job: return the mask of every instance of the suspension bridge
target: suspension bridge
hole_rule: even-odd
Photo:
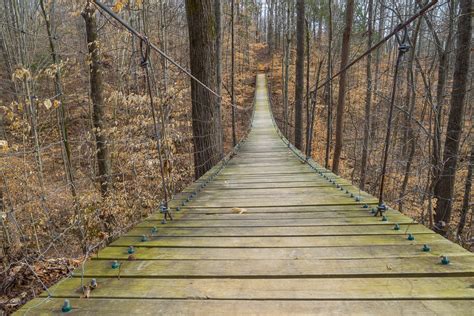
[[[235,148],[234,152],[173,199],[170,204],[174,220],[165,220],[163,212],[154,214],[102,250],[83,266],[76,269],[71,277],[61,281],[24,306],[17,314],[45,314],[64,313],[93,315],[132,314],[227,314],[383,314],[472,314],[474,305],[474,255],[393,209],[388,209],[380,216],[375,216],[378,200],[305,157],[281,136],[272,118],[265,75],[260,73],[257,77],[254,115],[251,131],[246,139]]]

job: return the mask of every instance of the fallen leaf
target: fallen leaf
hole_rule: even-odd
[[[243,208],[232,208],[232,211],[233,213],[242,214],[247,212],[247,210]]]
[[[50,99],[46,99],[43,103],[43,104],[48,111],[52,106],[52,103]]]

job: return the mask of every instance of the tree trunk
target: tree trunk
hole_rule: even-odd
[[[235,31],[234,22],[235,0],[231,0],[231,101],[232,105],[231,110],[232,118],[232,141],[234,147],[237,143],[236,130],[236,123],[235,100]]]
[[[332,35],[333,31],[332,20],[332,0],[328,0],[328,49],[327,56],[328,54],[327,71],[326,101],[327,105],[327,124],[326,137],[325,160],[325,168],[328,169],[329,167],[329,160],[331,147],[332,135],[332,108],[333,104],[332,97],[332,83],[330,79],[332,76]]]
[[[190,52],[190,64],[192,74],[199,80],[211,89],[215,90],[217,83],[216,81],[215,26],[213,6],[213,0],[186,0],[185,4],[188,24]],[[198,178],[214,166],[220,160],[220,151],[217,145],[219,141],[220,133],[218,122],[218,114],[216,111],[216,99],[211,93],[198,83],[191,79],[192,112],[193,126],[194,159],[195,169],[195,177]]]
[[[221,95],[222,85],[222,69],[221,65],[222,53],[222,17],[221,0],[214,0],[214,5],[216,24],[216,59],[217,57],[216,66],[216,83],[217,81],[216,90],[217,94]],[[220,157],[223,158],[223,139],[222,116],[221,112],[222,104],[222,98],[218,98],[216,105],[216,116],[218,120],[218,127],[220,131],[218,142],[218,149],[220,152]]]
[[[304,80],[304,63],[305,41],[304,42],[305,26],[304,22],[305,16],[305,5],[304,0],[297,0],[296,7],[297,5],[297,13],[296,36],[297,45],[296,60],[296,70],[295,93],[295,123],[294,127],[295,139],[295,147],[303,151],[303,102]]]
[[[472,180],[474,168],[474,144],[471,144],[471,151],[468,164],[468,172],[466,177],[465,188],[462,207],[461,212],[460,219],[457,231],[458,239],[462,235],[466,221],[467,215],[471,207],[470,203],[472,192]]]
[[[343,71],[339,77],[339,87],[337,108],[336,123],[335,148],[334,152],[332,170],[334,173],[338,173],[343,144],[343,124],[344,108],[346,88],[346,77],[347,71]],[[340,69],[343,69],[347,65],[350,51],[350,41],[352,26],[354,11],[354,0],[347,0],[345,16],[345,25],[342,40],[341,56]]]
[[[463,120],[466,92],[466,87],[469,75],[470,58],[471,36],[472,25],[471,22],[471,0],[460,0],[460,12],[458,22],[457,47],[453,80],[453,85],[451,95],[451,105],[445,142],[443,158],[443,167],[440,176],[437,193],[437,203],[435,211],[435,222],[439,229],[443,226],[441,222],[449,223],[454,199],[454,192],[455,178]]]
[[[273,24],[274,17],[273,19],[274,5],[274,0],[267,0],[268,12],[268,26],[267,31],[268,29],[267,36],[268,50],[269,54],[272,54],[273,50],[273,46],[274,30]]]
[[[90,93],[92,104],[93,131],[95,135],[98,167],[98,177],[102,196],[106,196],[110,188],[110,164],[107,140],[105,133],[106,123],[105,118],[102,75],[100,67],[100,46],[98,41],[96,17],[95,16],[95,8],[91,2],[88,3],[82,14],[85,21],[86,29],[87,43],[89,59]]]
[[[360,186],[361,191],[365,189],[366,176],[369,151],[370,132],[371,124],[372,84],[372,72],[371,68],[372,60],[372,55],[370,52],[367,56],[366,68],[367,84],[366,90],[365,111],[364,134],[361,163]],[[369,0],[368,7],[367,37],[367,48],[370,49],[372,45],[373,19],[373,0]]]
[[[286,19],[287,17],[286,30],[286,42],[284,54],[284,88],[283,95],[284,101],[283,99],[285,115],[284,120],[284,134],[289,141],[289,116],[288,111],[289,113],[288,105],[289,101],[288,99],[289,77],[290,51],[291,52],[290,45],[291,47],[291,41],[290,18],[290,3],[291,2],[287,1],[287,14]]]

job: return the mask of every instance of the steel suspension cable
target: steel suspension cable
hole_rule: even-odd
[[[164,172],[163,160],[161,148],[161,134],[158,125],[154,103],[153,91],[152,86],[151,77],[149,72],[150,62],[149,64],[150,43],[145,35],[145,38],[141,38],[140,47],[141,59],[141,67],[144,69],[147,88],[150,101],[150,106],[152,114],[154,133],[158,154],[160,168],[160,172],[162,180],[162,189],[164,196],[164,205],[168,210],[168,195],[166,182],[166,178]],[[165,221],[167,218],[168,212],[165,212]],[[162,122],[162,123],[164,127],[164,122]]]
[[[396,38],[399,46],[398,49],[398,53],[395,65],[391,95],[389,111],[387,122],[386,136],[385,138],[383,154],[382,162],[381,181],[379,190],[379,194],[378,209],[376,215],[382,215],[382,213],[386,208],[383,202],[384,190],[385,179],[388,157],[391,135],[392,123],[394,106],[397,87],[398,76],[400,63],[403,56],[410,48],[408,44],[407,45],[408,33],[406,27],[403,27],[403,36],[401,39],[396,32]]]

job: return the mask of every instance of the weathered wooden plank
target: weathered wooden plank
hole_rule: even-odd
[[[395,230],[389,227],[380,225],[352,226],[322,226],[300,227],[234,227],[190,228],[176,228],[165,226],[160,226],[157,233],[154,234],[159,237],[164,236],[190,236],[211,237],[224,236],[228,237],[247,236],[343,236],[366,235],[406,235],[406,231],[418,234],[433,234],[434,232],[419,224],[409,226],[405,225],[401,225],[400,230]],[[144,227],[135,227],[123,236],[134,236],[138,237],[151,234],[150,228]]]
[[[365,209],[358,203],[350,205],[331,205],[329,206],[325,205],[303,206],[296,205],[290,206],[278,207],[280,206],[264,207],[251,207],[245,208],[246,214],[251,213],[261,213],[265,214],[282,213],[289,213],[293,215],[298,213],[327,212],[335,213],[343,211],[352,212],[359,212],[361,209],[366,215],[369,214],[369,209]],[[212,214],[217,213],[230,213],[235,214],[231,207],[202,208],[195,206],[190,205],[183,208],[186,214],[197,213],[208,213]]]
[[[247,199],[249,200],[255,198],[284,198],[289,199],[306,198],[315,194],[310,188],[286,187],[284,188],[278,188],[246,189],[227,191],[212,190],[207,189],[199,194],[196,200],[199,201],[210,199],[217,199],[221,198],[234,199]],[[335,191],[331,185],[322,185],[317,187],[318,193],[326,196],[330,194],[336,197],[352,201],[355,200],[343,191]]]
[[[360,210],[346,211],[298,212],[276,212],[272,213],[268,212],[264,213],[251,213],[246,211],[246,209],[238,209],[225,213],[215,213],[208,209],[208,212],[192,212],[194,209],[187,209],[183,214],[182,218],[188,220],[238,220],[242,219],[249,220],[249,219],[254,220],[287,219],[289,218],[294,219],[315,219],[330,218],[363,217],[373,218],[367,211]],[[162,219],[162,214],[154,214],[148,219]]]
[[[223,259],[246,260],[250,259],[259,260],[271,258],[277,260],[298,260],[302,259],[311,260],[349,259],[386,258],[425,257],[433,257],[438,258],[442,255],[453,256],[470,255],[462,247],[455,245],[446,240],[431,243],[431,252],[426,252],[422,251],[422,246],[417,244],[403,245],[381,245],[359,246],[320,247],[304,248],[295,247],[289,248],[201,248],[193,247],[189,248],[153,247],[144,247],[136,246],[134,254],[135,258],[139,260],[161,260],[165,259],[186,260],[221,260]],[[126,260],[129,256],[128,247],[106,247],[100,251],[94,259],[109,259]]]
[[[474,292],[471,287],[474,282],[472,277],[461,278],[442,277],[436,278],[429,277],[420,279],[408,278],[358,278],[344,279],[336,278],[323,280],[299,278],[295,279],[171,279],[161,279],[101,278],[97,279],[98,287],[91,292],[91,298],[121,298],[174,299],[199,298],[224,300],[222,299],[263,300],[269,299],[276,300],[308,300],[312,299],[325,300],[344,300],[348,299],[355,300],[371,299],[375,298],[380,299],[474,299]],[[53,287],[48,291],[52,297],[81,297],[81,278],[72,278]],[[91,282],[87,278],[84,282]],[[42,296],[48,296],[45,292]]]
[[[415,240],[411,241],[404,236],[396,235],[368,236],[352,236],[348,237],[344,236],[312,236],[308,237],[304,236],[290,237],[156,237],[150,236],[147,241],[142,242],[140,237],[122,237],[111,243],[112,246],[120,246],[125,247],[131,245],[145,247],[206,247],[211,248],[216,247],[231,248],[229,247],[248,248],[257,248],[320,247],[360,246],[389,245],[418,245],[419,248],[424,244],[432,244],[436,242],[445,241],[445,239],[437,234],[423,234],[419,235],[415,235]]]
[[[199,197],[192,201],[194,206],[203,207],[242,207],[247,208],[247,207],[270,206],[283,206],[306,205],[353,205],[355,200],[347,198],[341,199],[341,197],[332,195],[328,196],[315,196],[311,196],[307,198],[304,197],[292,199],[276,198],[272,196],[268,196],[267,199],[256,199],[252,200],[240,199],[236,199],[228,200],[224,198],[219,200],[212,200],[208,201],[204,200],[199,200]],[[374,198],[367,200],[367,203],[375,203],[377,200]]]
[[[303,219],[293,218],[282,219],[254,220],[250,219],[230,220],[187,220],[183,219],[178,221],[169,222],[167,226],[192,227],[233,227],[240,226],[247,227],[252,226],[256,227],[273,226],[324,226],[347,225],[382,225],[387,226],[387,230],[391,229],[395,223],[404,224],[413,223],[413,220],[408,217],[395,213],[387,216],[388,221],[384,222],[381,217],[366,216],[368,217],[315,218]],[[150,227],[160,225],[161,220],[156,217],[151,217],[137,226],[142,227]]]
[[[392,315],[465,315],[472,307],[472,300],[357,300],[335,301],[322,300],[312,301],[292,301],[286,300],[282,301],[274,300],[267,301],[257,300],[210,300],[205,298],[178,300],[130,299],[71,299],[72,310],[70,314],[93,315],[128,315],[132,314],[143,315],[158,315],[162,314],[177,315],[222,315],[225,310],[225,315],[287,315],[291,314],[308,315],[380,315],[388,312]],[[39,315],[62,314],[60,310],[63,302],[63,298],[52,298],[48,299],[38,298],[30,302],[21,309],[18,314],[32,314],[31,308],[34,308],[34,313]]]
[[[208,277],[244,278],[287,277],[291,278],[298,277],[303,278],[308,277],[319,278],[342,277],[375,277],[379,276],[396,277],[452,276],[464,276],[474,277],[474,255],[469,256],[460,256],[452,257],[450,265],[441,265],[439,258],[429,257],[403,258],[388,258],[348,260],[222,260],[160,260],[156,261],[148,260],[122,261],[119,269],[112,269],[110,260],[93,260],[86,263],[84,271],[77,269],[73,272],[73,276],[80,277],[126,277],[169,278]]]

